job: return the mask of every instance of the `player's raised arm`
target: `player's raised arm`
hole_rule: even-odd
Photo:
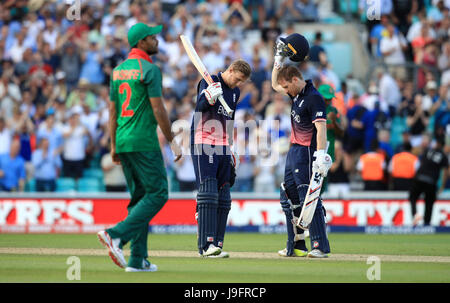
[[[280,41],[278,41],[277,44],[275,52],[273,69],[272,70],[271,83],[272,81],[272,88],[276,91],[286,96],[286,92],[278,82],[278,73],[282,66],[283,66],[283,62],[285,59],[285,57],[281,55],[281,52],[280,47],[281,49]]]
[[[285,38],[280,38],[276,43],[275,53],[274,58],[274,64],[272,72],[272,88],[276,91],[281,93],[284,95],[288,94],[278,82],[278,74],[279,70],[283,67],[283,62],[287,56],[291,61],[295,62],[299,62],[303,61],[308,57],[309,49],[309,45],[305,37],[297,33],[294,33]]]

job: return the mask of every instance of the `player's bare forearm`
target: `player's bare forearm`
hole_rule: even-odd
[[[283,89],[278,83],[278,74],[279,70],[278,69],[274,67],[272,70],[271,80],[272,84],[272,88],[276,91],[284,95],[286,95],[285,91]]]
[[[174,136],[171,130],[171,124],[168,117],[164,104],[161,97],[151,97],[150,100],[154,115],[163,134],[168,142],[172,142]]]
[[[327,137],[326,133],[327,129],[326,125],[326,121],[319,121],[314,123],[317,130],[317,150],[326,150],[327,144]]]
[[[111,145],[111,149],[115,150],[116,144],[116,140],[117,120],[117,113],[116,109],[115,104],[114,102],[110,102],[109,107],[109,123],[110,135]]]

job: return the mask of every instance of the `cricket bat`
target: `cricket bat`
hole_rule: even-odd
[[[200,59],[196,51],[191,43],[188,38],[184,35],[180,35],[180,38],[187,54],[191,61],[203,78],[208,84],[208,85],[214,82],[211,76],[207,70],[203,63]],[[232,116],[231,115],[233,112],[225,101],[222,95],[220,95],[218,99],[221,104],[224,108],[228,115]]]
[[[313,170],[312,173],[313,174],[303,204],[302,210],[296,224],[299,227],[305,230],[308,230],[310,224],[311,224],[320,194],[324,178],[322,174]],[[327,142],[326,153],[328,150],[329,142]]]

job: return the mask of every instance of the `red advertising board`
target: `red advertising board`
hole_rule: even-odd
[[[0,232],[94,232],[115,224],[126,217],[128,200],[122,199],[17,199],[0,199]],[[391,199],[379,200],[363,199],[365,200],[328,200],[324,203],[327,213],[328,225],[365,226],[409,226],[412,222],[410,205],[408,201],[400,199],[395,200]],[[284,225],[285,218],[278,200],[248,199],[238,199],[233,201],[228,223],[229,226],[247,226]],[[171,199],[153,219],[150,225],[196,225],[195,216],[195,199]],[[436,226],[450,226],[450,200],[440,200],[434,204],[431,225]],[[418,202],[418,211],[423,212],[424,206],[423,201]]]

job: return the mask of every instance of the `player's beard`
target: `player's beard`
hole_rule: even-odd
[[[155,43],[157,44],[153,46],[148,48],[146,52],[149,56],[150,56],[154,55],[158,53],[158,43]]]
[[[154,55],[158,53],[158,50],[157,45],[155,48],[147,50],[146,53],[150,56]]]

